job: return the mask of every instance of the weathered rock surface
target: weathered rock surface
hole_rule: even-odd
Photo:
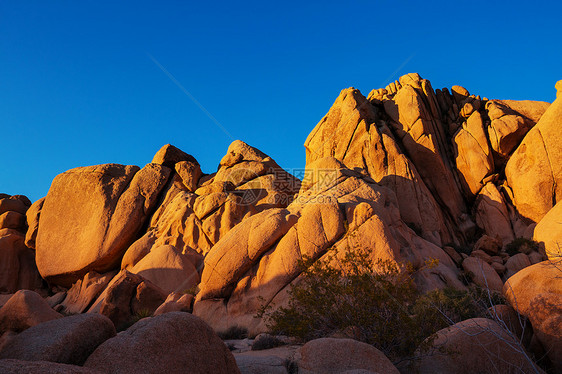
[[[179,311],[184,312],[192,312],[192,305],[195,297],[191,294],[181,294],[172,292],[168,296],[164,303],[161,304],[154,313],[153,316],[157,316],[166,313]]]
[[[424,238],[438,245],[452,241],[446,225],[446,218],[412,162],[401,150],[386,122],[382,120],[373,106],[358,90],[350,88],[342,91],[330,110],[311,132],[305,143],[307,168],[319,168],[314,163],[319,160],[328,157],[336,158],[350,168],[360,168],[366,170],[375,181],[393,190],[396,194],[399,203],[400,213],[404,221],[420,230]],[[321,166],[329,171],[331,166],[326,164]]]
[[[57,176],[53,182],[42,207],[39,228],[36,241],[37,263],[41,275],[50,282],[69,286],[90,271],[105,272],[114,268],[119,262],[127,247],[132,243],[157,201],[160,191],[164,186],[171,172],[168,168],[155,164],[149,164],[140,170],[135,166],[127,166],[112,164],[102,165],[72,169]]]
[[[558,202],[540,221],[534,229],[533,239],[538,242],[543,252],[552,260],[559,260],[562,255],[562,203]]]
[[[544,347],[546,352],[558,371],[562,370],[562,269],[559,262],[553,261],[545,261],[525,268],[509,278],[504,286],[503,292],[512,307],[518,312],[529,319],[537,337]]]
[[[178,249],[171,245],[165,245],[153,249],[129,271],[133,273],[138,274],[155,284],[167,293],[177,292],[194,288],[200,281],[199,275],[195,266],[190,260],[189,256],[180,252]]]
[[[503,283],[501,279],[495,270],[486,262],[479,258],[471,256],[465,259],[462,264],[463,269],[468,272],[473,276],[473,282],[482,287],[497,292],[501,292],[503,287]]]
[[[370,345],[350,339],[321,338],[308,342],[302,347],[300,352],[302,357],[299,363],[299,373],[308,374],[324,373],[327,374],[335,374],[359,369],[366,370],[376,373],[399,374],[398,370],[382,352]]]
[[[87,313],[99,313],[109,318],[115,325],[119,329],[130,324],[138,315],[151,315],[165,301],[167,294],[161,289],[138,274],[133,274],[126,270],[122,270],[111,281],[107,287],[89,309]]]
[[[287,300],[287,289],[302,271],[298,264],[304,257],[315,260],[323,256],[328,248],[334,245],[342,251],[355,248],[374,249],[372,260],[383,259],[396,263],[411,262],[415,268],[422,268],[427,258],[439,259],[439,265],[430,272],[420,271],[415,281],[423,291],[447,285],[459,288],[464,287],[457,278],[458,272],[451,258],[437,246],[419,237],[401,221],[395,196],[392,191],[376,184],[369,178],[363,181],[361,174],[347,169],[340,162],[340,169],[332,170],[336,178],[319,178],[312,185],[308,182],[294,202],[285,209],[272,209],[246,219],[232,230],[213,247],[206,258],[199,291],[194,306],[194,312],[217,330],[225,330],[234,324],[248,328],[251,335],[264,331],[265,327],[262,321],[253,317],[262,305],[280,305]],[[346,230],[354,235],[346,235],[345,221],[350,225]]]
[[[234,358],[226,346],[207,325],[198,318],[190,314],[181,312],[172,312],[159,316],[141,320],[124,332],[102,344],[88,359],[83,366],[96,369],[108,374],[113,373],[167,373],[171,374],[188,372],[195,374],[201,373],[230,374],[240,373],[236,365]]]
[[[475,318],[460,322],[437,332],[437,337],[433,342],[429,354],[420,356],[419,370],[420,374],[437,374],[502,373],[533,373],[542,371],[531,363],[520,350],[523,349],[514,338],[507,333],[493,320],[482,318]],[[438,353],[443,350],[450,354]]]
[[[29,361],[10,359],[2,359],[0,362],[0,372],[7,374],[104,374],[101,372],[93,369],[85,368],[80,366],[56,363],[45,361]]]
[[[91,353],[102,343],[115,335],[115,329],[112,322],[104,316],[95,314],[82,314],[53,320],[31,327],[12,338],[8,345],[4,346],[0,352],[0,359],[15,359],[29,361],[47,361],[78,365],[82,365]]]
[[[43,285],[35,263],[35,255],[34,251],[25,245],[25,236],[20,230],[8,228],[0,229],[0,292],[11,293],[21,289],[38,289]]]
[[[43,197],[32,204],[26,213],[26,219],[28,227],[25,238],[25,245],[30,248],[35,249],[35,245],[38,229],[39,219],[41,210],[44,203],[45,198]]]
[[[13,295],[0,309],[0,335],[7,331],[21,332],[33,326],[55,319],[61,318],[62,315],[54,311],[40,295],[32,291],[26,290],[20,290]]]
[[[481,190],[477,196],[474,205],[475,209],[476,223],[488,236],[501,238],[503,246],[514,240],[514,235],[510,220],[509,214],[505,200],[497,188],[493,183],[487,183]]]
[[[562,99],[559,95],[556,100],[551,104],[534,127],[528,133],[512,155],[507,163],[505,170],[508,183],[513,192],[515,206],[520,214],[527,219],[535,223],[539,222],[562,197],[562,163],[558,161],[562,159],[562,141],[560,129],[562,121]]]
[[[83,279],[77,281],[68,291],[64,300],[61,304],[62,305],[61,310],[67,314],[75,314],[85,312],[90,306],[100,295],[107,286],[111,280],[116,274],[116,272],[112,272],[103,274],[99,274],[95,272],[88,272]]]
[[[511,153],[519,144],[525,135],[539,120],[550,104],[545,102],[531,101],[497,100],[491,100],[486,103],[486,110],[491,122],[487,129],[492,149],[502,158],[508,157]]]

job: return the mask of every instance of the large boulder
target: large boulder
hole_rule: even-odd
[[[28,227],[26,234],[25,241],[25,245],[30,248],[35,249],[35,245],[38,229],[40,213],[44,203],[45,198],[43,197],[32,204],[26,213],[26,219]]]
[[[503,290],[508,301],[517,312],[528,318],[538,339],[542,344],[548,356],[558,371],[562,371],[562,268],[558,261],[544,261],[524,268],[507,280]]]
[[[299,373],[306,374],[315,374],[319,373],[328,374],[337,374],[354,370],[363,370],[375,373],[398,374],[398,370],[386,356],[376,348],[368,344],[350,339],[321,338],[308,342],[302,347],[300,352],[302,357],[299,363]]]
[[[85,363],[85,367],[96,369],[108,374],[113,373],[166,373],[171,374],[188,372],[195,374],[201,373],[230,374],[240,373],[232,355],[220,338],[203,322],[198,318],[190,314],[181,312],[170,312],[157,317],[147,318],[138,322],[127,330],[98,347]]]
[[[514,203],[520,214],[531,222],[538,223],[562,197],[562,163],[558,161],[562,158],[562,135],[560,128],[562,121],[562,96],[558,95],[557,99],[551,104],[534,127],[530,130],[510,158],[506,166],[505,172],[508,183],[513,192]],[[556,85],[560,92],[562,85]]]
[[[134,241],[146,219],[151,213],[170,174],[170,169],[157,164],[149,164],[139,171],[138,167],[112,164],[75,168],[59,175],[54,179],[41,210],[40,222],[36,240],[37,266],[42,276],[52,283],[69,286],[90,271],[105,272],[116,267],[128,246]]]
[[[449,374],[498,373],[542,373],[541,369],[535,366],[520,343],[505,330],[493,320],[482,318],[475,318],[460,322],[437,332],[436,337],[432,342],[428,352],[421,352],[419,359],[419,374]]]
[[[35,292],[27,290],[20,290],[13,295],[0,309],[0,335],[7,331],[20,332],[36,325],[62,317],[62,315],[54,311],[45,300],[40,295]]]
[[[549,259],[558,260],[562,257],[562,202],[558,202],[540,221],[534,229],[533,239],[539,243],[543,252],[547,255]]]
[[[11,339],[0,351],[0,359],[16,359],[28,361],[48,361],[67,364],[82,365],[91,353],[102,343],[116,334],[113,324],[108,318],[97,314],[81,314],[53,320],[31,327]]]

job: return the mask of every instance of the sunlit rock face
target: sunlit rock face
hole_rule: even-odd
[[[42,206],[36,242],[37,263],[39,271],[44,278],[53,283],[68,286],[90,271],[104,272],[112,269],[119,263],[124,252],[137,236],[158,201],[159,193],[166,184],[170,174],[169,168],[156,164],[149,164],[140,170],[137,166],[107,164],[73,169],[59,175],[54,180]]]
[[[145,168],[112,164],[75,168],[56,177],[46,197],[32,204],[21,197],[0,196],[1,291],[9,293],[21,288],[40,288],[42,284],[34,264],[47,283],[71,288],[52,304],[60,313],[103,313],[116,324],[124,324],[141,312],[190,310],[217,331],[237,325],[248,329],[251,335],[267,330],[263,321],[255,316],[261,308],[287,305],[290,287],[302,279],[301,261],[305,258],[315,261],[327,259],[331,248],[341,253],[361,249],[370,251],[370,261],[386,260],[404,269],[407,264],[418,270],[413,281],[421,292],[446,287],[464,289],[461,273],[474,273],[471,282],[492,291],[501,291],[508,278],[514,281],[558,248],[562,167],[561,98],[552,104],[532,101],[492,100],[471,94],[461,86],[438,90],[417,74],[408,74],[384,88],[374,90],[366,97],[354,88],[343,89],[332,106],[306,139],[306,170],[302,182],[260,150],[239,140],[233,141],[213,174],[205,174],[194,157],[169,144],[161,148]],[[536,238],[540,245],[509,255],[505,247],[519,237]],[[546,318],[534,323],[549,333],[543,322],[558,320]],[[425,268],[426,260],[438,260],[437,266]],[[547,282],[534,276],[525,278],[540,284]],[[546,345],[553,341],[542,337]]]

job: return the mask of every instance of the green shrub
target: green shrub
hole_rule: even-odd
[[[227,340],[244,339],[248,337],[248,331],[246,328],[238,326],[239,325],[235,325],[230,327],[226,330],[221,332],[218,332],[217,335],[223,340]]]
[[[363,250],[353,250],[341,255],[334,251],[330,252],[324,259],[312,263],[308,260],[303,261],[303,280],[290,288],[288,305],[274,310],[265,308],[258,316],[262,316],[272,333],[289,335],[305,341],[336,334],[341,335],[351,334],[356,339],[373,345],[395,362],[408,357],[412,357],[418,347],[423,350],[431,344],[435,332],[453,323],[479,315],[482,310],[473,300],[470,293],[451,289],[435,291],[423,295],[418,292],[412,279],[414,272],[410,265],[401,270],[389,261],[370,261],[370,252]]]
[[[275,337],[268,334],[264,334],[255,339],[252,345],[251,350],[255,351],[260,350],[264,350],[274,348],[283,345],[283,342],[279,339]]]
[[[528,255],[533,251],[538,251],[539,247],[539,243],[535,241],[521,237],[514,239],[511,243],[507,244],[505,249],[507,253],[511,256],[513,256],[518,253],[524,253]]]

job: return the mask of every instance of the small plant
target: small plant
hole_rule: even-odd
[[[259,350],[263,350],[270,349],[283,345],[283,342],[279,339],[271,335],[267,334],[263,334],[256,338],[252,346],[251,350],[255,351]]]
[[[535,241],[521,237],[520,237],[507,244],[505,250],[510,256],[514,256],[518,253],[524,253],[528,255],[533,251],[538,251],[540,245]]]
[[[194,297],[198,294],[199,290],[199,286],[197,285],[193,286],[193,287],[183,290],[183,294],[190,294],[194,296]]]
[[[223,340],[227,340],[244,339],[248,337],[248,331],[246,328],[238,326],[239,325],[235,325],[230,327],[226,330],[222,332],[218,332],[217,335]]]

